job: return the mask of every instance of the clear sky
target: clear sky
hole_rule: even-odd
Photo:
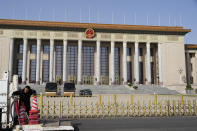
[[[192,32],[186,35],[185,39],[185,43],[193,44],[197,44],[197,0],[0,0],[0,19],[18,19],[37,20],[58,21],[81,22],[101,23],[112,24],[110,23],[119,24],[124,24],[151,25],[155,26],[159,25],[164,26],[182,26],[186,28],[192,29]]]

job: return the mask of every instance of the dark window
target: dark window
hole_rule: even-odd
[[[35,83],[36,79],[36,60],[30,60],[30,83]]]
[[[154,75],[155,73],[154,62],[151,62],[151,84],[154,84]]]
[[[143,56],[143,48],[139,48],[139,56]]]
[[[115,76],[119,77],[120,75],[120,48],[115,48],[114,60],[115,68],[114,67],[115,71]]]
[[[20,77],[22,77],[22,72],[23,60],[22,59],[18,59],[17,62],[17,75]]]
[[[37,45],[33,44],[31,46],[31,52],[32,54],[36,54],[37,50]]]
[[[48,45],[43,45],[43,53],[45,54],[49,54],[50,50],[50,46]]]
[[[43,77],[43,82],[48,82],[49,80],[49,60],[43,60],[43,67],[42,71],[43,69],[43,75],[42,73]]]
[[[127,82],[133,83],[132,82],[132,62],[127,62]]]
[[[84,76],[94,76],[94,47],[88,47],[84,46],[83,48],[82,46],[82,55],[83,53],[82,58],[82,64],[83,66],[82,71]]]
[[[101,76],[109,76],[109,58],[108,51],[108,47],[101,47],[100,63],[101,65]]]
[[[63,67],[63,46],[58,45],[57,47],[56,45],[56,76],[58,76],[62,77]]]
[[[143,68],[143,62],[139,62],[139,83],[142,84],[143,84],[144,75]]]
[[[190,70],[192,73],[193,70],[193,66],[191,62],[190,64]]]
[[[78,56],[78,47],[76,46],[68,46],[67,51],[67,57],[68,69],[67,69],[69,77],[70,76],[77,76],[77,70]]]
[[[193,76],[190,76],[190,84],[193,84]]]
[[[154,52],[153,48],[150,48],[150,55],[153,56],[154,56]]]
[[[193,56],[193,54],[191,53],[189,53],[191,59]]]
[[[127,48],[127,56],[131,56],[131,48]]]
[[[19,44],[18,47],[18,53],[23,53],[23,44]]]

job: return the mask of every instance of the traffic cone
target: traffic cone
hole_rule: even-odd
[[[38,109],[37,100],[37,96],[34,96],[33,98],[31,110],[30,109],[29,114],[33,114],[31,113],[35,114],[33,113],[38,113]]]
[[[38,121],[39,117],[38,111],[37,100],[37,96],[34,96],[33,99],[32,103],[32,107],[30,111],[29,112],[29,123],[27,124],[40,124],[39,119]]]
[[[25,106],[23,101],[20,106],[19,113],[19,124],[21,125],[25,125],[27,120],[27,116]]]

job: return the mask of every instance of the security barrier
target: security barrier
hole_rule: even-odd
[[[117,85],[120,85],[120,80],[119,76],[115,76],[115,83],[113,84]]]
[[[108,85],[109,83],[109,77],[107,76],[101,76],[101,84],[104,85]]]
[[[49,119],[60,118],[93,118],[116,117],[139,117],[158,116],[162,117],[163,116],[193,116],[197,115],[197,108],[196,101],[197,96],[175,95],[156,95],[158,94],[150,95],[99,95],[91,97],[47,97],[41,94],[39,99],[40,103],[39,107],[40,113],[40,117]],[[123,97],[123,99],[119,98]]]
[[[94,77],[92,76],[82,76],[82,80],[83,84],[90,85],[92,85],[94,82]]]
[[[68,81],[76,84],[77,82],[77,77],[75,76],[68,76]]]

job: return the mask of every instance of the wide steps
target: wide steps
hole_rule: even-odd
[[[123,85],[98,85],[100,86],[92,85],[76,85],[76,90],[75,94],[78,95],[80,91],[80,90],[84,89],[88,89],[92,90],[93,94],[155,94],[153,93],[160,94],[180,94],[177,91],[168,89],[168,88],[163,87],[156,85],[139,85],[137,90],[133,90],[133,88],[132,87],[128,87]],[[41,92],[44,94],[45,94],[45,85],[30,85],[32,89],[35,89],[39,95],[40,91]],[[62,94],[63,90],[63,86],[58,86],[57,91],[58,89],[59,94]],[[19,87],[23,88],[25,87],[20,85]]]

